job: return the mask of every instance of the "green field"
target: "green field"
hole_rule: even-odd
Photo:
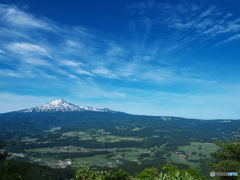
[[[60,127],[54,127],[49,130],[45,131],[46,132],[53,132],[57,130],[60,130],[62,128]]]
[[[200,153],[204,155],[209,155],[210,153],[211,152],[216,150],[217,148],[218,150],[218,146],[216,144],[212,143],[205,143],[195,142],[191,142],[191,146],[179,146],[178,150],[181,150],[187,152],[191,152],[189,153],[195,152]],[[201,146],[203,146],[201,148],[203,149],[201,150],[197,149]]]
[[[26,137],[21,140],[23,142],[33,142],[37,140],[39,138],[32,138]]]
[[[106,166],[111,167],[115,167],[122,163],[122,159],[127,159],[125,160],[136,162],[141,165],[140,156],[140,154],[149,153],[151,157],[145,157],[141,160],[151,160],[155,159],[155,152],[158,150],[162,149],[163,146],[159,148],[155,147],[155,151],[153,149],[149,150],[150,149],[132,148],[118,148],[119,152],[115,151],[118,149],[109,149],[113,156],[109,158],[106,158],[106,154],[80,158],[71,158],[71,167],[77,167],[84,164],[86,162],[92,166],[93,165],[102,167]],[[218,146],[212,143],[191,142],[191,146],[179,146],[177,152],[172,152],[170,158],[172,162],[177,163],[181,163],[189,165],[196,168],[201,163],[197,162],[192,162],[187,160],[195,160],[204,159],[209,157],[210,153],[218,148]],[[87,149],[81,147],[71,146],[66,147],[50,148],[45,148],[29,149],[25,151],[30,152],[34,152],[45,153],[49,152],[53,153],[64,152],[86,152]],[[66,165],[60,165],[59,160],[48,158],[39,158],[42,160],[38,163],[45,164],[52,167],[63,167]],[[202,155],[206,155],[206,158],[198,155],[191,155],[192,152],[196,152],[197,154],[201,153]],[[186,155],[178,151],[181,151],[189,154],[186,160]],[[92,149],[92,151],[98,151],[98,149]],[[197,149],[201,146],[201,150]],[[105,135],[109,138],[110,135]],[[120,155],[125,154],[125,157]],[[118,138],[117,136],[113,138]],[[102,139],[106,140],[107,138]],[[65,159],[60,159],[63,160]]]
[[[93,140],[95,138],[97,141],[102,142],[117,142],[125,140],[141,141],[145,139],[144,138],[134,137],[123,137],[111,135],[109,132],[104,132],[104,131],[100,129],[101,130],[96,130],[95,133],[91,134],[91,136],[89,132],[79,131],[73,131],[65,133],[62,134],[62,138],[67,137],[74,137],[78,136],[80,140]],[[132,131],[136,130],[137,131],[140,129],[136,128]],[[156,137],[158,137],[157,135]]]
[[[204,159],[210,157],[210,153],[218,149],[218,147],[216,144],[212,143],[205,143],[195,142],[191,142],[191,145],[187,146],[179,146],[178,151],[183,151],[188,154],[188,156],[187,156],[182,153],[181,152],[176,154],[176,152],[174,152],[171,154],[171,158],[172,162],[176,163],[180,163],[187,164],[191,166],[196,168],[197,167],[201,164],[197,162],[193,162],[187,160],[191,160],[195,160]],[[196,154],[198,155],[190,155],[190,154],[194,152],[198,153]],[[200,153],[203,155],[205,155],[205,157],[201,156],[199,156],[199,152]],[[185,157],[189,158],[186,160]],[[199,149],[200,147],[201,149],[201,150]]]

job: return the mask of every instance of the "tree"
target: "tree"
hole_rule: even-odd
[[[214,162],[211,158],[207,163],[210,167],[211,165],[212,170],[216,172],[238,172],[239,175],[240,173],[240,139],[234,139],[232,136],[233,143],[228,140],[227,139],[227,143],[223,143],[218,140],[215,142],[214,143],[220,147],[222,147],[221,148],[211,153],[210,153],[215,159],[215,161]],[[222,176],[224,177],[218,177],[215,179],[227,179],[230,177],[226,177]],[[230,178],[233,179],[233,177]],[[239,131],[240,133],[240,128]]]
[[[167,173],[166,174],[171,177],[176,177],[176,175],[179,175],[181,177],[188,177],[189,179],[193,178],[191,179],[206,179],[206,176],[204,176],[200,175],[199,171],[196,169],[192,167],[191,167],[187,170],[180,170],[175,166],[171,164],[167,163],[162,169],[166,169],[167,171]]]
[[[110,173],[106,171],[95,171],[91,169],[90,168],[88,163],[85,163],[85,166],[82,165],[81,168],[77,169],[76,173],[76,177],[75,180],[88,180],[95,179],[97,180],[100,179],[98,180],[102,179],[100,180],[110,179],[111,177]]]
[[[156,168],[152,167],[153,168],[147,168],[144,170],[138,175],[135,177],[141,180],[147,179],[152,180],[157,178],[155,178],[158,174],[158,173]]]
[[[118,172],[114,173],[113,172],[112,179],[117,180],[130,180],[131,179],[130,175],[123,170],[121,169],[119,169]]]
[[[0,164],[3,160],[4,161],[9,157],[12,155],[10,154],[9,153],[5,151],[4,153],[0,154]],[[0,141],[0,149],[3,149],[7,144],[8,143],[4,143],[4,141]],[[18,143],[15,142],[11,142],[12,146],[14,146]]]
[[[3,171],[0,172],[0,177],[7,180],[23,180],[27,179],[25,177],[26,172],[32,169],[32,167],[28,165],[23,166],[25,167],[19,168],[18,166],[14,165],[10,165],[8,161],[5,160],[12,155],[5,151],[4,153],[0,154],[0,163],[3,163],[4,161],[5,165]],[[4,143],[4,141],[0,141],[0,149],[3,149],[7,144],[8,143]],[[16,142],[11,142],[12,146],[14,146],[18,143]]]

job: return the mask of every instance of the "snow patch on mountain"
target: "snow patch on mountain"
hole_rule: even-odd
[[[90,111],[101,112],[105,112],[116,113],[120,111],[117,111],[106,108],[102,109],[100,109],[84,106],[72,105],[74,104],[69,103],[62,99],[59,99],[57,100],[44,105],[39,106],[32,108],[21,110],[15,112],[26,113],[30,113],[47,112],[65,112],[82,111]]]

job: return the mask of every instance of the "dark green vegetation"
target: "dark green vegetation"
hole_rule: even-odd
[[[10,159],[25,162],[31,162],[36,164],[47,165],[51,167],[74,168],[87,162],[92,168],[96,168],[100,170],[107,170],[110,168],[114,173],[121,169],[130,174],[135,176],[141,173],[145,169],[153,166],[163,172],[162,167],[167,163],[171,163],[175,165],[180,169],[186,169],[199,166],[201,174],[209,176],[210,169],[206,162],[210,157],[210,153],[218,148],[213,142],[217,139],[224,143],[233,136],[239,136],[238,131],[240,124],[240,120],[198,120],[173,117],[140,116],[121,113],[116,114],[97,112],[66,112],[62,113],[9,113],[0,115],[0,140],[13,141],[18,141],[18,144],[14,146],[8,145],[3,148],[9,152],[13,153]]]
[[[20,174],[22,177],[22,179],[35,180],[51,179],[52,180],[68,180],[75,177],[75,170],[69,169],[57,169],[46,166],[39,165],[26,162],[7,161],[7,165],[5,161],[5,163],[0,163],[0,177],[8,177],[3,180],[14,179],[12,180],[21,179],[19,176]]]
[[[175,166],[171,164],[166,164],[162,169],[167,171],[167,173],[163,174],[162,172],[158,173],[158,169],[153,167],[144,169],[143,171],[134,178],[127,173],[121,169],[117,172],[113,173],[110,171],[97,171],[89,168],[88,164],[85,165],[87,166],[81,166],[81,168],[77,170],[76,174],[76,178],[72,179],[73,180],[95,179],[104,180],[146,180],[144,179],[151,180],[185,180],[202,179],[206,179],[206,176],[201,176],[197,170],[193,168],[189,168],[188,170],[180,170]]]
[[[214,143],[220,147],[220,149],[211,153],[211,154],[215,159],[215,161],[210,160],[210,161],[206,163],[210,166],[211,166],[211,169],[216,172],[238,172],[239,175],[240,173],[240,139],[236,139],[232,138],[232,140],[235,142],[233,143],[228,140],[227,139],[227,143],[223,143],[219,141],[218,141]],[[222,179],[219,177],[215,178],[218,179]],[[226,176],[225,179],[228,179]]]

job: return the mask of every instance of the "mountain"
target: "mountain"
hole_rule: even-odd
[[[120,111],[117,111],[106,108],[102,109],[100,109],[84,106],[80,106],[69,103],[62,99],[59,99],[52,102],[46,104],[31,108],[18,111],[14,111],[16,112],[23,113],[33,113],[46,112],[50,113],[57,112],[79,112],[86,111],[101,112],[118,113],[120,113]]]

